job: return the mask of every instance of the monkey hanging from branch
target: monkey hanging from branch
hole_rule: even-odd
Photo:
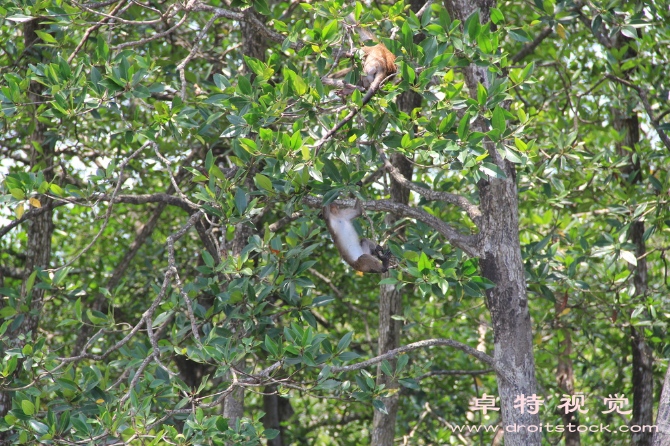
[[[357,271],[365,273],[384,273],[388,271],[391,254],[390,250],[384,251],[382,247],[371,240],[366,238],[360,239],[352,221],[363,214],[361,202],[357,199],[354,208],[342,209],[337,205],[332,203],[323,208],[323,215],[326,225],[335,245],[343,259]]]
[[[363,98],[361,107],[356,107],[344,118],[339,122],[322,138],[313,146],[316,150],[316,155],[321,146],[328,140],[348,122],[356,116],[359,112],[371,99],[380,88],[384,80],[388,77],[396,73],[397,69],[395,63],[396,56],[388,50],[384,44],[381,42],[374,46],[363,46],[361,49],[364,54],[363,67],[362,68],[363,74],[357,86],[368,91]],[[360,39],[364,42],[378,40],[365,28],[356,27]],[[334,76],[343,76],[351,70],[350,68],[336,72]],[[353,92],[353,87],[344,86],[343,90],[345,94]],[[332,79],[324,77],[323,82],[333,84]],[[355,21],[352,14],[347,19],[351,24]],[[332,82],[325,82],[327,80]]]

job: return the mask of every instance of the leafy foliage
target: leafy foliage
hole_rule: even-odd
[[[537,376],[546,400],[542,420],[557,425],[561,391],[554,375],[563,340],[571,335],[577,390],[588,396],[589,413],[579,415],[580,424],[623,423],[600,410],[599,397],[630,392],[629,327],[640,329],[658,358],[668,357],[667,329],[668,157],[655,128],[667,129],[647,115],[639,91],[604,76],[624,77],[647,93],[656,117],[667,116],[667,25],[667,4],[503,3],[490,11],[490,22],[481,23],[478,11],[462,23],[436,2],[419,17],[401,2],[370,9],[340,1],[293,4],[259,1],[163,3],[84,3],[43,1],[2,4],[0,101],[3,127],[2,159],[1,338],[0,388],[12,398],[0,428],[13,443],[258,444],[280,433],[263,425],[263,388],[289,400],[296,414],[282,428],[284,443],[306,438],[321,444],[365,444],[371,411],[386,412],[383,398],[395,391],[376,384],[377,374],[391,376],[403,385],[397,435],[415,435],[413,444],[454,444],[465,441],[449,425],[499,423],[496,412],[484,416],[468,408],[474,396],[496,394],[495,375],[472,357],[442,347],[420,348],[364,368],[358,364],[377,355],[378,284],[393,285],[404,292],[402,344],[441,337],[484,348],[492,342],[484,293],[494,285],[478,273],[478,261],[452,245],[425,220],[406,218],[389,227],[380,213],[369,212],[358,229],[386,241],[399,263],[388,278],[355,275],[339,258],[318,215],[320,205],[351,196],[374,200],[388,197],[388,178],[368,180],[381,166],[380,151],[403,154],[414,161],[414,184],[441,192],[455,192],[477,204],[477,182],[506,176],[483,147],[488,140],[516,170],[520,201],[519,222],[531,313],[535,326]],[[348,46],[346,16],[351,12],[363,24],[370,25],[398,58],[399,75],[317,153],[313,145],[350,111],[321,77],[352,63],[337,51]],[[30,221],[43,212],[53,213],[51,264],[25,269]],[[477,233],[474,221],[450,205],[414,194],[411,205],[467,234]],[[629,239],[632,223],[645,222],[649,288],[637,295],[631,268],[641,261]],[[265,61],[244,53],[240,23],[253,17],[270,47]],[[612,126],[614,110],[639,116],[645,135],[635,147],[620,148],[625,135]],[[231,423],[221,415],[221,402],[236,386],[246,389],[246,416]],[[468,63],[488,68],[490,83],[468,92],[461,71]],[[422,107],[406,114],[395,101],[406,90],[422,95]],[[551,35],[521,62],[512,58],[547,27]],[[627,434],[593,433],[591,444],[628,444]],[[604,34],[627,37],[623,46],[606,48],[599,42]],[[487,123],[487,133],[471,129],[476,121]],[[22,331],[34,318],[40,321],[33,331]],[[457,369],[468,373],[430,374]],[[357,92],[348,105],[361,103]]]

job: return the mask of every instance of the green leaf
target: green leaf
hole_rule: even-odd
[[[506,178],[505,173],[496,165],[492,163],[487,162],[483,162],[480,167],[479,170],[485,174],[492,177],[498,178],[502,178],[502,179]]]
[[[403,354],[398,357],[396,365],[396,373],[399,374],[403,371],[409,360],[409,356],[407,354]]]
[[[247,202],[246,194],[245,193],[242,189],[238,187],[235,194],[235,205],[237,210],[240,215],[243,215],[247,208],[248,203]]]
[[[271,180],[266,176],[259,173],[254,176],[254,179],[255,183],[259,188],[264,189],[269,191],[273,190],[273,186]]]
[[[10,306],[7,306],[0,309],[0,318],[3,318],[10,317],[16,314],[17,312],[15,308]]]
[[[467,28],[468,36],[471,41],[475,41],[475,40],[479,34],[481,27],[479,15],[479,10],[474,11],[467,19],[468,24]]]
[[[265,341],[265,345],[267,349],[272,355],[277,356],[279,352],[278,353],[278,348],[276,343],[267,335],[266,334]]]
[[[477,88],[477,99],[478,103],[482,106],[484,106],[488,97],[488,94],[486,88],[480,83],[478,83]]]
[[[42,31],[37,30],[33,31],[45,42],[50,43],[57,43],[57,41],[54,37],[49,34]]]
[[[34,284],[37,275],[37,271],[33,271],[29,277],[26,283],[26,291],[29,292],[32,288]]]
[[[383,373],[390,377],[393,376],[393,372],[392,368],[390,364],[387,360],[383,360],[381,365],[381,369]]]
[[[505,131],[506,127],[506,123],[505,114],[502,108],[497,105],[493,113],[492,120],[492,124],[494,129],[498,130],[501,134]]]
[[[466,138],[469,127],[470,113],[471,112],[466,112],[464,116],[461,119],[459,123],[458,130],[458,135],[461,140],[465,140]]]
[[[354,332],[352,331],[344,335],[339,342],[337,348],[336,352],[341,352],[347,348],[351,341]]]
[[[263,15],[272,15],[272,13],[266,1],[267,0],[254,0],[254,7],[256,11]]]
[[[490,12],[491,20],[496,25],[501,23],[505,20],[503,15],[501,11],[497,8],[492,8]]]
[[[384,403],[380,400],[377,399],[373,400],[373,405],[375,409],[376,410],[384,414],[388,415],[388,413]]]
[[[637,259],[634,253],[629,251],[621,250],[620,253],[621,258],[622,258],[629,263],[634,266],[637,266]]]
[[[252,94],[252,89],[251,84],[248,79],[244,76],[242,75],[238,75],[237,80],[238,78],[238,88],[241,93],[241,94],[246,95],[248,96]]]
[[[514,30],[510,30],[508,31],[510,36],[515,40],[519,42],[530,42],[531,40],[526,32],[522,29],[518,29]]]
[[[31,401],[27,400],[22,400],[21,403],[21,407],[23,411],[26,415],[33,415],[35,411],[35,407],[33,403]]]
[[[275,438],[279,435],[280,431],[275,429],[267,429],[265,430],[264,430],[262,435],[269,440],[271,440]]]
[[[407,378],[405,379],[399,379],[399,383],[405,387],[415,390],[421,390],[421,388],[415,379]]]
[[[205,162],[205,170],[209,173],[213,165],[213,154],[211,149],[207,151]]]

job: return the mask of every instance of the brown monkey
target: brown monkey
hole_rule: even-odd
[[[374,94],[380,87],[383,80],[388,76],[396,72],[395,55],[388,50],[382,42],[372,47],[363,47],[362,49],[366,56],[363,65],[363,76],[361,80],[362,86],[368,90],[367,94],[362,101],[363,105],[367,104]]]
[[[330,130],[318,141],[314,145],[316,157],[322,145],[327,141],[348,122],[359,113],[359,112],[371,99],[378,90],[386,77],[396,72],[395,55],[388,50],[382,42],[374,46],[365,46],[361,48],[365,54],[365,58],[363,62],[363,76],[359,85],[368,90],[362,101],[362,107],[356,107],[346,116]],[[362,28],[357,28],[362,41],[372,40],[376,40],[372,34],[366,29]],[[342,92],[345,94],[350,94],[354,91],[352,86],[344,86]],[[347,69],[334,74],[337,76],[342,76],[351,70]],[[323,77],[322,82],[331,81],[332,79]],[[351,14],[347,21],[353,22],[353,17]]]
[[[323,216],[334,243],[342,258],[356,270],[365,273],[383,273],[389,270],[390,251],[384,252],[382,247],[367,238],[360,239],[353,224],[353,220],[362,215],[362,205],[357,199],[355,207],[350,209],[341,209],[335,204],[331,204],[323,208]]]

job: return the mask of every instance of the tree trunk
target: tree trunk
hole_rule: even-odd
[[[381,285],[380,290],[379,333],[379,340],[378,353],[382,354],[400,346],[400,331],[402,327],[401,321],[395,320],[392,316],[402,314],[402,294],[392,285]],[[395,429],[400,393],[396,392],[389,397],[383,399],[386,409],[387,415],[375,410],[373,416],[371,446],[393,446],[395,437]],[[412,110],[422,105],[422,97],[414,91],[407,91],[399,96],[397,101],[398,109],[410,115]],[[411,180],[413,167],[409,160],[402,154],[391,154],[391,162],[405,178]],[[392,200],[405,204],[409,203],[409,190],[403,187],[391,178],[390,196]],[[387,389],[397,389],[399,385],[381,372],[378,367],[377,385],[385,385]],[[423,1],[412,0],[411,9],[415,12],[421,8]],[[397,220],[392,214],[388,214],[386,220],[387,225],[392,225]],[[419,43],[425,36],[417,34],[414,38],[414,43]],[[397,362],[394,358],[394,360],[389,361],[394,370]],[[399,231],[397,235],[404,237],[404,229]],[[388,273],[383,277],[389,277]]]
[[[559,388],[567,395],[574,395],[575,391],[574,382],[574,372],[573,363],[570,357],[572,353],[572,348],[571,331],[563,325],[560,319],[560,314],[565,307],[565,302],[562,304],[557,301],[555,305],[558,329],[562,331],[564,338],[560,343],[561,351],[559,354],[556,377]],[[581,446],[580,433],[576,429],[579,423],[575,416],[576,412],[567,412],[563,409],[559,409],[564,426],[575,425],[574,432],[569,429],[564,431],[565,446]],[[566,302],[567,300],[567,291],[566,293]]]
[[[541,445],[540,421],[538,415],[529,413],[528,409],[514,408],[515,401],[519,396],[529,397],[537,394],[532,338],[532,328],[526,293],[525,272],[521,256],[518,226],[518,208],[516,183],[512,174],[506,179],[495,179],[480,182],[479,187],[482,213],[486,221],[487,237],[480,262],[482,275],[497,285],[486,292],[488,306],[491,316],[494,335],[494,356],[497,366],[508,371],[515,379],[515,383],[508,382],[499,375],[498,384],[504,432],[504,445],[509,446]]]
[[[630,426],[653,425],[653,351],[646,342],[643,332],[639,332],[635,327],[631,326],[632,376],[633,410]],[[622,186],[633,185],[641,181],[642,177],[640,158],[632,158],[640,141],[640,125],[638,115],[633,110],[626,114],[626,110],[614,108],[612,112],[613,116],[613,127],[619,132],[624,134],[622,141],[617,144],[617,152],[622,156],[628,156],[631,164],[620,169],[624,176],[621,180]],[[636,221],[631,224],[629,235],[631,241],[635,246],[635,255],[638,260],[635,266],[629,264],[629,268],[633,273],[633,281],[635,289],[635,300],[644,299],[648,284],[646,246],[643,237],[645,230],[644,221]],[[651,446],[653,432],[631,432],[631,443],[635,446]],[[615,39],[615,47],[620,48],[634,40],[623,37]],[[638,55],[633,46],[629,46],[625,56],[632,59]],[[625,72],[625,77],[629,79],[629,72]]]
[[[632,374],[633,410],[631,426],[635,425],[639,426],[652,425],[653,421],[653,352],[641,332],[631,326]],[[647,287],[647,264],[645,255],[646,249],[643,237],[645,229],[642,221],[632,223],[630,237],[636,248],[637,265],[634,272],[635,295],[644,298]],[[632,444],[636,446],[651,446],[653,433],[644,429],[639,432],[633,432],[631,436]]]
[[[668,366],[665,377],[661,397],[658,408],[658,412],[656,422],[657,429],[653,436],[652,446],[666,446],[670,445],[670,366]]]
[[[528,446],[541,444],[540,422],[538,414],[529,413],[528,408],[514,407],[517,397],[527,398],[537,394],[532,337],[532,328],[527,299],[524,266],[521,255],[518,222],[518,198],[514,166],[507,161],[503,162],[490,141],[486,142],[489,156],[503,168],[507,178],[491,178],[478,183],[482,215],[483,241],[480,247],[480,265],[482,276],[497,284],[486,292],[488,308],[490,312],[494,335],[494,357],[498,368],[504,369],[513,377],[515,382],[508,382],[500,374],[497,379],[504,432],[504,446]],[[457,19],[463,22],[478,8],[481,23],[487,23],[490,18],[490,9],[495,6],[494,0],[445,0],[445,5],[452,19]],[[477,87],[479,83],[488,88],[490,84],[489,74],[485,68],[472,65],[463,68],[464,79],[472,98],[476,98]],[[488,129],[481,118],[472,128],[485,133]]]
[[[257,32],[255,28],[247,22],[245,21],[239,23],[243,44],[243,52],[246,56],[255,58],[264,61],[267,47],[264,39],[261,34]],[[223,406],[223,417],[229,419],[229,426],[234,426],[237,420],[243,416],[244,412],[244,391],[243,387],[238,387],[233,393],[224,400]],[[235,228],[235,234],[232,244],[232,252],[233,256],[239,256],[244,248],[247,244],[249,236],[253,235],[253,229],[247,225],[243,224],[238,224]],[[255,14],[252,8],[245,10],[245,14]],[[244,366],[244,362],[234,364],[234,367],[239,368]],[[254,183],[248,182],[248,185]],[[246,71],[251,72],[248,68]]]
[[[45,290],[34,286],[28,291],[27,283],[30,276],[36,268],[45,269],[50,267],[51,247],[51,240],[54,229],[52,210],[48,210],[27,221],[26,245],[25,252],[26,258],[24,268],[25,274],[21,287],[21,299],[24,305],[28,305],[29,309],[27,313],[22,312],[16,317],[24,319],[14,332],[8,332],[10,342],[2,348],[21,350],[26,343],[36,339],[36,334],[41,315]],[[47,140],[47,128],[45,124],[37,120],[37,116],[33,116],[34,130],[28,140],[41,144],[43,155],[32,147],[30,161],[31,171],[43,171],[45,181],[49,182],[53,181],[53,169],[43,170],[53,164],[53,154],[54,140]],[[41,53],[42,49],[35,49],[34,44],[39,38],[35,31],[42,27],[37,20],[30,20],[23,25],[24,45],[27,56],[23,60],[27,64],[42,61]],[[27,103],[39,103],[43,100],[42,95],[45,88],[42,84],[31,80]],[[11,408],[11,403],[14,392],[0,392],[0,417],[4,417]],[[48,206],[51,200],[42,194],[39,198],[42,207]],[[7,439],[12,431],[0,432],[0,442]],[[20,364],[14,373],[20,374],[22,369]],[[35,112],[38,105],[28,105]],[[40,283],[37,278],[33,284]]]
[[[378,354],[383,354],[400,346],[400,332],[402,325],[401,321],[393,319],[393,316],[402,314],[402,294],[392,285],[381,285],[380,290],[379,327],[379,337]],[[387,415],[375,410],[373,417],[371,446],[390,446],[394,444],[396,420],[399,400],[399,391],[388,397],[382,399],[386,407]],[[412,165],[402,154],[393,154],[390,161],[406,178],[411,179],[412,173]],[[392,180],[391,189],[391,200],[407,204],[409,200],[409,191]],[[384,384],[386,389],[398,389],[398,383],[381,372],[381,368],[378,367],[377,386]],[[392,225],[397,219],[391,214],[387,214],[386,225]],[[420,107],[421,97],[413,92],[406,92],[415,94],[414,100]],[[392,369],[395,369],[396,362],[393,358],[390,362]],[[404,231],[400,230],[397,235],[404,236]],[[390,273],[385,273],[382,277],[389,277]]]
[[[277,385],[266,386],[263,398],[263,410],[265,413],[261,420],[265,429],[275,429],[280,431],[280,434],[272,440],[268,440],[267,446],[283,446],[284,442],[284,429],[281,423],[289,420],[294,412],[289,399],[280,397],[277,393]]]

